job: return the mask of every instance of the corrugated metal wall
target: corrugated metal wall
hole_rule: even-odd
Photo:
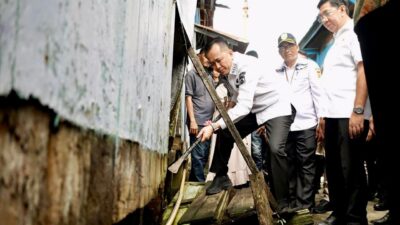
[[[79,126],[140,143],[145,148],[163,153],[167,153],[168,120],[170,105],[170,99],[175,8],[173,0],[160,1],[140,0],[129,1],[119,0],[112,1],[108,0],[8,0],[0,1],[0,95],[4,96],[15,90],[22,99],[32,96],[55,111],[64,118]]]

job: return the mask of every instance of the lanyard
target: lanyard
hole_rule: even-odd
[[[287,70],[285,67],[285,76],[287,81],[291,86],[296,70],[297,72],[296,68],[294,68],[291,76],[290,82],[289,83],[289,78],[287,74]]]

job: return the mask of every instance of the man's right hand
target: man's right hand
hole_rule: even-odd
[[[373,140],[371,139],[376,135],[375,132],[373,118],[372,115],[369,121],[369,129],[366,140],[367,141]]]
[[[324,118],[320,118],[319,121],[318,125],[316,129],[316,137],[317,143],[320,143],[324,141],[325,137],[325,120]]]
[[[201,136],[201,142],[202,142],[206,141],[210,139],[214,131],[213,127],[211,125],[207,125],[209,126],[206,126],[202,128],[197,136],[197,138],[200,138]]]
[[[259,135],[265,135],[266,134],[266,130],[265,126],[262,126],[260,127],[256,130],[256,133]]]
[[[198,126],[196,122],[197,121],[191,121],[190,124],[190,131],[189,129],[190,134],[195,135],[197,135],[198,131]]]

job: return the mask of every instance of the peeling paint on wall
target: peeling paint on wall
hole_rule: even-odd
[[[120,138],[136,141],[145,147],[163,153],[167,152],[168,121],[170,101],[175,8],[174,0],[160,1],[149,1],[145,0],[125,1],[89,0],[85,1],[71,0],[14,0],[16,1],[0,1],[0,95],[6,96],[14,89],[21,98],[27,99],[31,96],[53,109],[62,117],[81,127],[91,129]]]

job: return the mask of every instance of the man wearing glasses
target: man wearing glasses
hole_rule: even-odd
[[[286,152],[288,156],[289,174],[289,188],[290,204],[292,209],[311,209],[314,205],[314,189],[313,185],[315,177],[316,163],[316,157],[315,153],[317,145],[317,141],[323,141],[323,129],[320,128],[324,122],[322,118],[325,112],[324,95],[320,79],[321,75],[321,71],[318,65],[311,60],[304,57],[299,56],[299,47],[294,36],[289,33],[282,33],[278,39],[278,43],[279,53],[283,59],[283,64],[277,69],[278,75],[283,81],[289,84],[291,91],[291,101],[296,109],[296,115],[293,123],[291,126],[286,146]],[[318,122],[321,126],[317,127]]]
[[[288,87],[286,83],[279,80],[273,68],[259,64],[256,58],[238,53],[231,50],[224,39],[216,38],[205,46],[206,56],[213,68],[223,76],[227,78],[229,82],[237,91],[236,105],[232,108],[228,110],[228,114],[234,123],[242,138],[254,131],[263,125],[266,125],[266,132],[269,142],[269,146],[271,153],[270,157],[272,168],[272,189],[278,203],[278,212],[283,213],[289,212],[288,201],[287,156],[285,152],[285,145],[289,131],[290,126],[293,121],[295,110],[291,106],[288,93]],[[214,132],[218,130],[218,138],[213,160],[209,171],[216,173],[216,176],[211,184],[206,190],[207,195],[215,194],[230,187],[231,183],[227,175],[228,167],[227,167],[234,141],[224,121],[220,120],[205,127],[200,131],[198,136],[204,141],[208,140]]]
[[[329,192],[329,198],[333,207],[333,211],[329,217],[318,225],[337,225],[348,224],[367,225],[366,211],[367,201],[367,194],[366,175],[363,164],[362,153],[365,148],[367,134],[369,130],[368,120],[371,116],[363,64],[360,47],[357,37],[353,30],[354,24],[348,13],[347,0],[321,0],[318,4],[320,14],[319,19],[326,29],[333,33],[333,43],[324,60],[322,80],[327,96],[327,111],[325,119],[325,134],[326,168]]]

